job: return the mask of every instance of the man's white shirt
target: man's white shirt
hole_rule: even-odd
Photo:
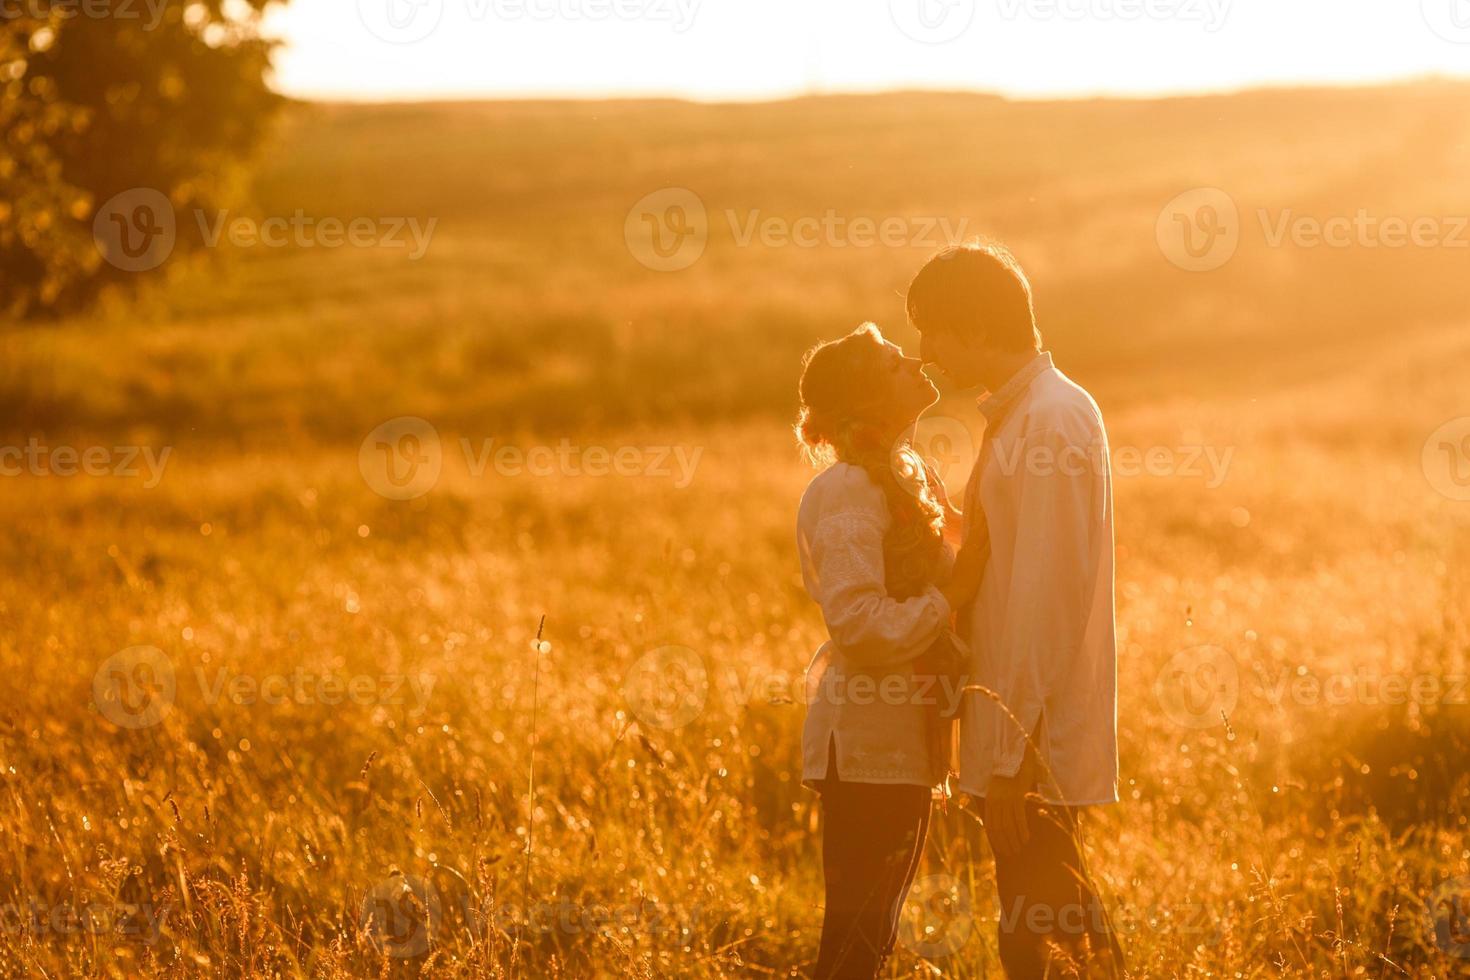
[[[1038,791],[1052,803],[1080,805],[1117,802],[1116,671],[1112,484],[1107,439],[1101,413],[1090,395],[1055,368],[1050,353],[1041,353],[1005,385],[979,404],[988,428],[965,494],[964,535],[971,533],[978,507],[983,512],[992,548],[971,617],[972,680],[996,693],[1009,712],[983,694],[969,694],[961,720],[960,789],[983,797],[992,775],[1013,776],[1021,765],[1027,732],[1036,732],[1042,762]]]

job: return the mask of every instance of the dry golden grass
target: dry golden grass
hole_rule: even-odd
[[[696,186],[709,204],[786,213],[966,213],[1034,255],[1044,323],[1061,365],[1099,393],[1115,447],[1232,451],[1221,483],[1186,472],[1120,477],[1117,493],[1123,802],[1088,823],[1090,855],[1138,977],[1453,976],[1466,965],[1435,940],[1428,909],[1442,883],[1470,875],[1467,823],[1470,644],[1468,507],[1434,491],[1420,464],[1429,433],[1464,414],[1470,351],[1453,253],[1331,254],[1249,247],[1219,273],[1191,276],[1167,265],[1153,241],[1153,217],[1181,189],[1230,183],[1240,199],[1321,212],[1361,201],[1407,214],[1470,212],[1435,175],[1462,173],[1470,154],[1435,126],[1465,105],[1460,88],[1152,103],[1036,106],[932,96],[736,108],[653,105],[312,109],[314,124],[287,132],[254,197],[262,213],[442,215],[441,235],[422,264],[366,252],[251,254],[226,267],[188,270],[138,305],[55,327],[9,327],[1,338],[8,444],[170,446],[163,480],[22,475],[3,479],[0,600],[0,841],[0,972],[55,976],[719,976],[788,975],[813,957],[822,901],[815,798],[799,787],[800,674],[823,629],[798,579],[791,523],[806,471],[785,431],[798,350],[867,316],[893,325],[904,278],[925,250],[739,249],[714,236],[706,258],[684,274],[656,275],[635,264],[621,240],[626,207],[660,185]],[[997,976],[989,863],[973,812],[955,804],[937,822],[919,902],[892,968],[897,975]],[[678,446],[703,451],[694,479],[471,473],[458,438],[523,445]],[[398,414],[430,418],[443,438],[445,470],[433,491],[408,502],[382,497],[359,470],[359,446],[375,424]],[[701,711],[686,726],[661,728],[627,696],[641,657],[668,645],[693,650],[711,682]],[[1217,646],[1239,672],[1229,717],[1182,724],[1168,693],[1178,653]],[[369,684],[344,702],[239,703],[217,684],[300,672]],[[1407,705],[1291,694],[1290,678],[1373,678],[1436,677],[1440,695]],[[97,673],[121,650],[157,647],[177,687],[156,725],[121,727],[108,691],[155,703],[157,675]],[[67,912],[140,907],[162,918],[157,936],[74,926]],[[966,125],[964,145],[943,150],[937,132]],[[974,413],[954,398],[942,410],[978,428]],[[935,891],[946,874],[969,910]],[[536,729],[535,808],[527,790]]]

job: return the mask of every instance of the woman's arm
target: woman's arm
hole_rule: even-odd
[[[920,595],[900,601],[886,591],[883,543],[889,520],[886,501],[880,489],[860,470],[856,470],[831,488],[804,539],[816,597],[834,645],[845,655],[863,666],[878,667],[907,663],[919,656],[950,626],[952,604],[938,588],[931,587]]]

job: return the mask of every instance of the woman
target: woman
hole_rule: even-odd
[[[943,536],[948,507],[942,487],[908,443],[917,419],[939,396],[919,362],[884,340],[875,325],[866,324],[842,339],[819,345],[806,355],[801,381],[798,437],[812,461],[833,463],[813,479],[802,497],[798,518],[798,542],[806,590],[821,607],[830,637],[808,667],[803,782],[821,792],[826,907],[815,977],[875,977],[893,949],[901,907],[916,871],[927,831],[932,789],[948,775],[948,753],[937,741],[933,704],[955,688],[936,684],[927,660],[953,639],[952,615],[970,602],[978,588],[982,555],[968,547],[957,560]]]

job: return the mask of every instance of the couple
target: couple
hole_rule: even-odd
[[[935,789],[946,784],[956,757],[960,790],[976,799],[993,854],[1000,905],[999,954],[1008,977],[1122,976],[1122,954],[1084,864],[1078,836],[1079,807],[1117,802],[1116,700],[1111,483],[1103,422],[1092,397],[1055,368],[1035,326],[1030,284],[1009,251],[992,244],[947,247],[921,269],[909,288],[906,312],[922,337],[920,358],[907,357],[871,324],[808,352],[800,384],[799,440],[814,460],[833,463],[810,482],[799,507],[798,540],[805,588],[821,608],[830,637],[808,667],[803,782],[822,794],[825,909],[816,978],[876,977],[894,946],[901,908],[921,859]],[[922,368],[931,362],[962,387],[988,390],[979,405],[988,423],[959,509],[909,442],[917,420],[939,397]],[[946,704],[958,705],[959,751],[951,744]]]

